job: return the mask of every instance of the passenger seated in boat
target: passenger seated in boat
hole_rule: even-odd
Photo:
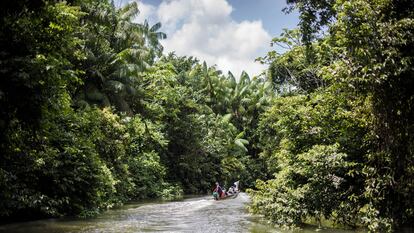
[[[217,192],[218,196],[217,198],[219,197],[223,197],[224,193],[218,182],[216,182],[216,186],[214,190],[213,191],[213,196],[215,192],[216,194]]]
[[[235,193],[235,189],[234,188],[236,187],[232,186],[231,186],[227,192],[227,195],[231,195]]]
[[[227,196],[226,188],[224,187],[223,187],[221,196],[219,197],[223,198]]]

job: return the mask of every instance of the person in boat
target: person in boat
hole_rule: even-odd
[[[233,188],[234,186],[234,191],[235,193],[240,191],[239,188],[239,181],[235,181],[237,182],[234,182]]]
[[[227,196],[227,194],[225,186],[222,188],[222,192],[220,197],[223,198]]]
[[[227,193],[227,195],[231,195],[235,193],[235,187],[232,185],[229,189]]]
[[[224,193],[218,182],[216,182],[216,186],[213,192],[213,196],[214,196],[216,200],[220,197],[223,197]]]

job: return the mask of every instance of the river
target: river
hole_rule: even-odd
[[[262,223],[260,217],[251,216],[246,210],[245,207],[249,200],[248,196],[244,193],[240,193],[237,198],[220,201],[215,201],[209,196],[187,198],[181,201],[165,202],[158,202],[127,204],[120,208],[116,209],[110,210],[94,218],[82,219],[71,219],[67,218],[42,220],[29,222],[0,225],[0,232],[15,233],[38,233],[42,232],[53,233],[79,233],[120,232],[128,233],[137,232],[206,232],[210,233],[221,232],[251,232],[255,233],[272,232],[285,232]],[[317,231],[323,233],[351,233],[352,231],[326,229]],[[308,228],[300,232],[304,233],[315,232],[315,228]]]

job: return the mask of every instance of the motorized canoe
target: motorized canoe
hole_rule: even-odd
[[[233,184],[236,186],[232,186],[235,188],[231,190],[233,191],[231,192],[226,192],[225,195],[221,196],[216,192],[213,193],[213,197],[215,200],[219,200],[232,199],[236,198],[240,192],[239,187],[239,181],[238,181]]]

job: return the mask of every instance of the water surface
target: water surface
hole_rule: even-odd
[[[188,198],[182,201],[142,203],[128,204],[121,208],[108,211],[95,218],[81,219],[52,219],[4,225],[0,226],[0,232],[17,233],[38,233],[42,232],[55,233],[78,233],[123,232],[127,233],[138,232],[207,232],[211,233],[246,232],[260,233],[271,232],[285,232],[263,223],[263,220],[259,217],[250,215],[246,210],[245,207],[249,200],[248,196],[242,192],[237,198],[220,201],[215,201],[209,196]],[[322,230],[318,229],[317,231],[321,233],[351,233],[352,231],[325,229]],[[316,232],[315,228],[308,228],[300,232],[305,233]]]

